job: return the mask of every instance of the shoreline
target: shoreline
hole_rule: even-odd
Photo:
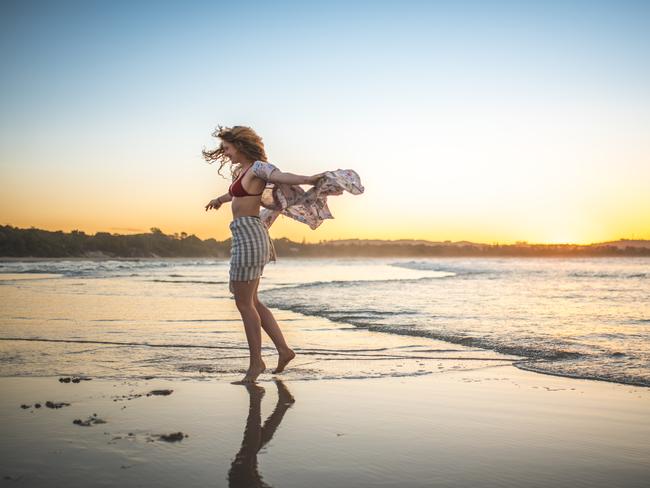
[[[605,378],[597,377],[592,377],[568,374],[564,374],[548,371],[540,371],[532,368],[528,368],[515,362],[511,365],[518,369],[527,372],[556,377],[564,378],[572,380],[584,380],[589,381],[609,383],[626,386],[642,388],[650,388],[650,385],[638,382],[623,382]]]
[[[604,378],[584,376],[543,371],[528,367],[519,363],[529,360],[523,356],[522,359],[506,358],[471,358],[475,361],[488,363],[492,362],[496,364],[489,366],[479,366],[475,369],[468,368],[460,371],[473,371],[494,368],[511,367],[528,374],[554,377],[571,381],[584,381],[617,385],[624,387],[639,388],[650,390],[650,385],[636,382],[623,382]],[[186,377],[155,375],[150,374],[141,376],[96,376],[92,379],[111,381],[136,381],[147,380],[180,381],[222,381],[223,376],[213,378],[208,376]],[[291,378],[291,381],[338,381],[361,380],[383,380],[397,378],[415,378],[439,374],[439,372],[430,371],[422,373],[393,376],[370,376],[362,378],[351,377],[347,378]],[[134,345],[131,343],[87,341],[57,339],[47,340],[32,338],[0,338],[0,341],[16,341],[66,343],[122,345]],[[87,375],[75,373],[56,373],[47,375],[39,374],[35,375],[29,374],[0,374],[0,379],[11,378],[39,378],[44,379],[66,377],[83,377]],[[197,346],[190,346],[194,349],[223,349],[218,346]],[[466,361],[470,358],[446,358],[450,361]],[[483,351],[507,355],[491,349],[483,349]],[[272,361],[275,357],[271,354],[267,359]],[[267,372],[274,368],[267,366]],[[459,345],[455,343],[447,342],[451,345]],[[442,339],[431,339],[446,342]],[[177,347],[172,345],[164,347]],[[505,364],[497,364],[501,361]]]

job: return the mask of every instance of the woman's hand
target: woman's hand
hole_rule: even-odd
[[[309,176],[307,182],[308,180],[308,184],[315,185],[316,185],[317,181],[325,175],[325,172],[314,175],[310,176]]]
[[[205,210],[208,211],[208,210],[214,208],[212,209],[218,210],[222,204],[222,203],[218,198],[212,200],[206,205]]]

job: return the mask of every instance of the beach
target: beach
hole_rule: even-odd
[[[55,2],[15,1],[2,2],[0,196],[0,488],[206,488],[650,488],[650,1],[542,2],[471,1],[355,2]]]
[[[246,370],[248,354],[242,326],[227,287],[227,261],[55,261],[4,264],[0,290],[3,305],[0,347],[0,408],[3,430],[0,442],[0,477],[6,486],[341,486],[360,487],[383,486],[646,486],[650,471],[650,389],[643,385],[569,377],[587,370],[574,352],[594,347],[589,341],[569,351],[566,331],[551,343],[563,347],[546,355],[512,347],[520,338],[504,347],[479,347],[469,340],[438,340],[419,313],[427,304],[401,298],[390,304],[380,299],[386,288],[404,296],[423,287],[442,286],[429,296],[438,311],[462,289],[474,291],[502,279],[501,293],[523,273],[533,287],[532,268],[543,284],[547,262],[506,262],[510,275],[501,271],[502,262],[412,262],[352,260],[309,263],[287,260],[265,271],[260,298],[270,304],[297,356],[284,373],[272,375],[277,357],[267,336],[263,337],[263,355],[267,368],[254,386],[232,385]],[[613,345],[630,355],[629,364],[619,355],[585,355],[587,365],[606,364],[597,374],[615,374],[640,362],[622,334]],[[626,263],[603,263],[597,279],[624,285],[639,279]],[[546,340],[556,323],[544,327],[531,304],[524,304],[541,333],[528,342]],[[480,304],[467,293],[457,316],[469,322]],[[564,275],[578,281],[586,262],[568,262]],[[639,369],[629,381],[645,378],[645,370]],[[509,317],[516,318],[520,311],[509,305]],[[590,276],[587,290],[600,289]],[[646,309],[634,309],[634,317],[642,317]],[[457,320],[445,310],[448,325]],[[631,317],[622,313],[620,323],[628,323]],[[554,276],[559,276],[558,263],[552,263]],[[345,298],[333,302],[330,292]],[[305,276],[296,276],[295,269],[306,270]],[[578,285],[567,291],[574,297]],[[476,273],[462,272],[467,265]]]
[[[259,479],[271,486],[411,486],[645,486],[650,476],[650,392],[645,388],[540,375],[508,366],[404,378],[358,380],[287,381],[279,384],[266,377],[250,388],[214,380],[160,380],[112,381],[98,379],[63,384],[56,378],[2,378],[2,479],[9,486],[261,486]],[[72,423],[95,415],[106,422],[83,427]],[[71,404],[54,410],[43,406],[47,400]],[[157,436],[182,432],[182,439],[166,441]],[[145,395],[154,390],[173,390],[169,395]],[[39,410],[33,407],[35,401],[44,404]]]

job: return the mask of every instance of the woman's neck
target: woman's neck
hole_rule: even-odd
[[[254,163],[252,162],[254,161],[244,161],[236,163],[242,168],[246,168]]]

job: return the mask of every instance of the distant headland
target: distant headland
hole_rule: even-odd
[[[180,234],[167,235],[157,228],[151,228],[149,233],[123,235],[99,232],[93,235],[77,230],[66,233],[62,231],[48,231],[34,228],[24,229],[6,225],[0,227],[0,257],[11,258],[148,258],[201,257],[227,258],[230,254],[230,239],[219,241],[212,239],[202,240],[194,235]],[[298,243],[285,238],[273,239],[278,255],[286,257],[616,257],[650,257],[650,240],[634,240],[624,239],[587,245],[571,244],[535,244],[524,242],[513,244],[487,244],[464,241],[453,242],[449,241],[438,242],[421,240],[371,240],[355,239],[324,241],[317,243]]]

